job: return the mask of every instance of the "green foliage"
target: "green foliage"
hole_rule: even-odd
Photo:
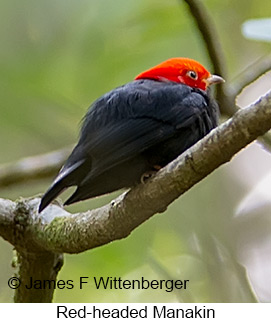
[[[208,66],[209,62],[201,38],[183,3],[173,0],[122,0],[108,1],[80,0],[14,1],[2,0],[0,6],[0,86],[1,108],[0,129],[1,163],[12,161],[22,157],[51,151],[76,141],[81,119],[90,103],[105,92],[129,81],[143,70],[169,57],[186,56],[199,60]],[[160,291],[149,292],[96,290],[93,285],[80,291],[77,284],[74,290],[56,290],[54,302],[116,302],[125,301],[138,302],[173,301],[220,302],[229,301],[244,302],[254,300],[248,282],[238,264],[235,231],[237,222],[231,217],[244,189],[235,177],[229,178],[230,169],[226,167],[215,173],[173,204],[163,215],[157,215],[137,229],[126,239],[77,255],[66,255],[64,267],[58,278],[77,281],[80,276],[115,276],[124,278],[137,279],[143,276],[147,279],[188,279],[192,282],[189,290],[177,294]],[[245,19],[264,16],[271,8],[271,1],[263,0],[260,7],[257,0],[243,1],[229,0],[225,1],[208,0],[204,1],[217,25],[229,66],[230,78],[235,77],[246,65],[255,60],[267,50],[267,44],[250,42],[242,37],[240,26]],[[1,258],[0,301],[10,302],[12,292],[7,287],[7,279],[12,276],[12,270],[9,266],[12,257],[11,248],[7,243],[1,241],[0,250]],[[1,191],[0,197],[15,199],[19,196],[28,196],[43,192],[49,185],[49,180],[42,183],[32,183]],[[88,201],[69,207],[72,212],[100,206],[112,199],[116,194]]]

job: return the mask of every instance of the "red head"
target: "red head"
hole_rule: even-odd
[[[151,79],[159,81],[171,81],[188,85],[189,86],[197,88],[204,90],[210,85],[216,83],[221,83],[225,81],[219,76],[213,75],[207,70],[199,63],[193,59],[185,58],[171,58],[140,74],[135,78],[136,80],[141,79]]]

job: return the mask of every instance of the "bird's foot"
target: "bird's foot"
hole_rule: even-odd
[[[145,184],[155,173],[156,175],[156,171],[150,171],[143,173],[143,175],[142,175],[140,180],[142,184]]]
[[[141,180],[140,180],[142,184],[145,184],[151,177],[157,173],[157,171],[161,169],[161,166],[156,165],[152,168],[155,170],[151,170],[144,173],[143,174],[141,177]]]

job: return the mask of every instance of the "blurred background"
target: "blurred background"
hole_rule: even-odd
[[[140,72],[170,57],[185,56],[193,58],[210,67],[204,44],[184,2],[175,0],[46,0],[0,0],[0,165],[13,162],[24,157],[45,153],[74,144],[77,139],[81,120],[91,102],[104,93],[131,80]],[[166,212],[155,216],[135,230],[128,238],[78,255],[65,255],[65,262],[58,279],[78,281],[80,276],[109,276],[133,279],[190,279],[189,288],[179,292],[123,290],[98,290],[92,285],[84,289],[56,290],[54,302],[253,302],[256,296],[259,301],[271,302],[271,218],[271,154],[260,143],[253,143],[230,162],[217,170],[171,205]],[[258,19],[271,17],[271,1],[241,0],[204,0],[204,4],[216,24],[226,59],[228,71],[228,83],[238,82],[245,72],[253,71],[254,63],[271,55],[270,41],[271,29],[269,21]],[[12,264],[12,245],[0,239],[0,302],[11,302],[13,293],[7,286],[7,281],[13,274]],[[45,191],[53,179],[29,182],[0,190],[0,197],[15,200],[21,196],[28,197]],[[243,107],[254,101],[271,87],[271,75],[267,74],[239,96],[238,103]],[[119,193],[83,202],[67,208],[71,212],[83,211],[104,205]]]

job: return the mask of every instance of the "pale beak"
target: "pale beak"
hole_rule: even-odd
[[[215,84],[223,83],[226,81],[223,78],[217,75],[212,75],[210,76],[206,79],[205,80],[207,87],[210,85]]]

